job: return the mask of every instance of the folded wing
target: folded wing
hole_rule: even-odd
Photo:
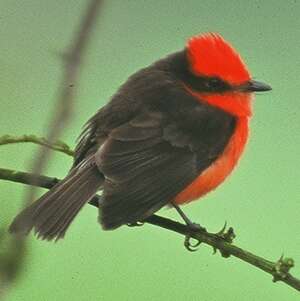
[[[105,176],[103,199],[101,210],[100,221],[105,229],[113,229],[118,227],[123,224],[135,222],[146,218],[162,207],[171,202],[178,193],[197,176],[197,158],[195,153],[191,149],[189,143],[173,143],[176,141],[168,141],[168,137],[165,137],[164,129],[168,123],[159,113],[147,113],[115,129],[110,133],[109,137],[95,156],[96,161],[99,168]],[[175,139],[182,140],[179,134]]]

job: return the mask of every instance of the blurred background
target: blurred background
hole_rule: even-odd
[[[211,31],[219,32],[235,46],[245,60],[254,78],[269,83],[274,91],[256,96],[250,142],[239,166],[227,182],[205,198],[184,208],[187,215],[212,231],[218,231],[226,220],[237,232],[236,244],[268,259],[277,261],[282,253],[295,259],[296,266],[291,273],[300,276],[300,184],[300,97],[299,75],[300,69],[300,1],[235,1],[163,0],[151,1],[116,0],[106,1],[87,53],[81,74],[73,119],[61,138],[72,147],[85,121],[100,107],[105,104],[118,87],[133,72],[170,53],[183,48],[187,38],[195,34]],[[224,259],[218,255],[213,256],[211,247],[201,246],[198,252],[188,253],[183,246],[183,237],[165,230],[148,225],[138,228],[123,227],[113,232],[103,232],[97,222],[97,209],[87,205],[72,225],[64,241],[55,244],[37,240],[30,235],[28,254],[22,273],[10,292],[7,301],[94,300],[170,300],[174,301],[189,300],[213,301],[217,300],[270,301],[283,300],[288,301],[299,300],[299,293],[281,283],[273,284],[270,276],[235,258]],[[61,79],[62,67],[58,55],[69,43],[87,4],[86,0],[36,1],[0,0],[0,134],[20,135],[25,134],[45,135],[57,94],[57,87]],[[0,227],[8,224],[20,208],[26,187],[20,184],[0,181]],[[26,144],[0,146],[0,167],[27,171],[38,146]],[[55,152],[44,174],[63,178],[71,164],[71,157]],[[178,220],[176,213],[171,210],[161,210],[160,214]]]

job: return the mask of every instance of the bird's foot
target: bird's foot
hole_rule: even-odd
[[[227,226],[227,222],[225,222],[225,223],[221,230],[218,232],[214,234],[217,238],[222,240],[230,244],[231,244],[236,236],[236,235],[233,228],[231,227],[229,227],[226,231]],[[230,254],[229,254],[223,250],[219,249],[220,252],[222,256],[226,258],[230,256]],[[214,254],[215,254],[217,250],[214,246]]]
[[[185,214],[177,204],[172,204],[173,206],[179,214],[186,224],[188,228],[188,234],[185,236],[184,245],[186,249],[192,252],[198,250],[198,247],[201,243],[201,241],[196,239],[192,237],[192,234],[199,232],[207,232],[205,228],[196,223],[192,222]],[[197,242],[193,244],[191,242],[191,238]]]
[[[189,227],[190,233],[185,236],[184,245],[187,250],[192,252],[197,251],[200,244],[201,244],[201,240],[196,239],[191,236],[192,234],[193,233],[202,232],[207,232],[207,231],[204,227],[200,226],[200,224],[190,222],[188,223],[187,224],[188,229]],[[195,241],[195,243],[191,243],[191,239]]]
[[[223,240],[228,243],[232,243],[234,239],[236,236],[232,227],[229,227],[227,230],[227,222],[225,222],[225,223],[221,230],[216,233],[215,234],[216,237]]]

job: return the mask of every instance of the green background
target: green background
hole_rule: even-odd
[[[185,207],[185,212],[194,220],[202,223],[211,231],[218,231],[226,221],[236,229],[238,245],[268,259],[277,260],[282,253],[295,259],[296,263],[293,273],[300,276],[300,182],[300,97],[300,1],[238,1],[162,0],[158,1],[126,0],[107,1],[89,48],[80,78],[80,87],[73,119],[62,139],[73,147],[82,125],[96,110],[104,104],[126,78],[136,70],[169,53],[182,48],[188,37],[205,31],[217,31],[233,44],[245,60],[254,77],[271,84],[274,91],[256,96],[250,143],[238,168],[226,183],[202,200]],[[273,284],[270,276],[234,258],[224,259],[217,255],[213,256],[211,247],[202,246],[198,252],[190,253],[184,250],[182,236],[149,225],[136,229],[125,227],[112,232],[103,232],[97,222],[97,210],[87,205],[79,215],[64,240],[56,244],[36,240],[31,235],[29,254],[22,275],[9,294],[8,301],[43,300],[131,300],[199,300],[204,301],[225,300],[236,301],[299,300],[299,293],[281,283]],[[83,0],[25,0],[0,0],[0,135],[7,134],[17,135],[28,134],[45,135],[62,71],[58,55],[70,41],[87,2]],[[0,167],[27,170],[38,146],[20,144],[0,147]],[[1,225],[8,223],[19,210],[26,186],[0,181]],[[70,157],[55,153],[45,174],[63,178],[71,164]],[[161,210],[162,215],[178,218],[172,210]]]

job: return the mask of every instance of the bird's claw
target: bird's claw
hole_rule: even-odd
[[[227,226],[227,222],[225,222],[225,223],[221,230],[214,235],[228,243],[232,243],[234,239],[236,236],[232,227],[229,227],[226,231]]]
[[[227,226],[227,222],[226,220],[223,226],[220,231],[218,231],[215,235],[219,237],[222,237],[224,234]]]
[[[187,234],[185,237],[184,244],[185,248],[189,251],[194,252],[198,250],[198,246],[202,243],[201,242],[200,240],[195,241],[197,242],[193,244],[191,242],[192,236],[191,238],[190,234]]]
[[[201,244],[201,240],[196,239],[191,236],[191,234],[187,234],[185,237],[184,244],[185,248],[189,251],[193,252],[198,250],[198,246]],[[207,232],[205,228],[196,223],[190,223],[187,225],[190,231],[191,232],[195,233],[196,232]],[[191,241],[191,239],[195,240],[196,242],[192,244]]]
[[[225,223],[221,230],[214,235],[217,237],[217,238],[222,240],[230,244],[231,244],[236,236],[232,227],[229,227],[226,231],[227,226],[227,222],[225,222]],[[226,258],[230,256],[231,255],[227,253],[220,249],[221,255]],[[217,248],[213,247],[213,253],[215,254],[217,250]]]

